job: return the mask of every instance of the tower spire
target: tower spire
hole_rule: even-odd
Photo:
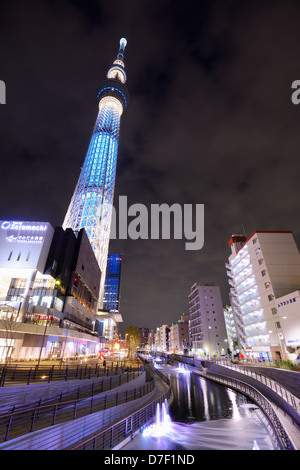
[[[63,228],[72,228],[76,233],[83,227],[88,236],[101,270],[101,280],[99,305],[102,306],[111,225],[119,135],[120,120],[124,110],[126,109],[129,97],[128,91],[125,85],[127,78],[123,61],[125,47],[127,43],[126,39],[122,37],[117,58],[107,73],[107,78],[100,84],[98,96],[99,111],[85,160],[63,224]]]
[[[121,38],[120,40],[120,44],[119,51],[117,56],[117,60],[124,61],[124,58],[125,48],[127,44],[127,40],[125,38]]]

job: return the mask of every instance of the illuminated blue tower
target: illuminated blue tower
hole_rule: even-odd
[[[128,103],[129,95],[125,86],[126,78],[124,59],[124,52],[127,43],[126,39],[121,38],[118,55],[112,66],[107,73],[107,78],[100,85],[100,90],[98,94],[99,112],[83,166],[63,224],[63,229],[72,228],[75,233],[79,232],[82,227],[85,229],[101,270],[101,279],[99,303],[102,308],[107,260],[112,216],[114,190],[119,136],[120,118]]]

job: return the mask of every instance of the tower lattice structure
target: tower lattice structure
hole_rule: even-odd
[[[124,62],[124,53],[127,42],[125,38],[122,38],[116,60],[107,72],[107,78],[101,82],[98,97],[99,111],[83,166],[63,224],[63,229],[72,228],[75,233],[79,232],[81,228],[85,229],[101,270],[101,280],[99,302],[99,306],[102,307],[109,242],[112,217],[117,158],[121,115],[127,106],[129,95],[125,84],[127,79]]]

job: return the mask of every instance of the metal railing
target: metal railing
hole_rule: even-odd
[[[168,384],[168,390],[157,399],[152,401],[127,417],[113,424],[91,437],[70,448],[69,450],[107,450],[112,449],[115,447],[131,435],[153,420],[156,412],[157,403],[160,403],[160,405],[171,397],[172,391],[170,382],[168,378],[156,370],[155,372]]]
[[[74,365],[32,366],[12,365],[4,366],[0,366],[0,387],[11,385],[42,383],[48,383],[56,381],[80,380],[107,375],[118,374],[122,370],[129,369],[123,365],[118,365],[114,366],[112,365],[104,367],[98,363],[92,365]]]
[[[295,450],[285,430],[273,408],[270,402],[254,387],[240,380],[236,379],[213,372],[204,371],[200,374],[207,379],[212,380],[230,387],[235,389],[251,398],[252,401],[255,402],[262,411],[266,417],[279,443],[280,449],[285,450]]]
[[[0,415],[0,443],[31,432],[78,418],[128,402],[144,396],[152,391],[154,387],[154,380],[147,382],[142,386],[101,395],[66,401],[59,401],[50,405],[43,405],[39,402],[33,406],[24,406],[23,410],[13,409],[11,412]]]
[[[261,373],[246,366],[242,365],[238,365],[224,359],[217,361],[217,364],[221,365],[244,374],[255,379],[259,381],[273,390],[278,395],[282,398],[300,415],[300,400],[288,390],[283,386],[274,380],[267,376]]]
[[[21,392],[22,398],[18,401],[18,396],[8,397],[2,403],[0,409],[0,415],[14,411],[20,411],[37,406],[49,405],[52,403],[67,401],[74,399],[79,399],[93,396],[97,394],[106,392],[122,385],[138,377],[142,372],[142,370],[129,371],[128,371],[119,375],[112,375],[98,378],[91,380],[71,383],[67,389],[63,389],[55,394],[55,388],[50,394],[48,389],[36,389],[36,387],[32,387],[27,390],[26,385],[26,400],[24,400],[24,387]],[[42,394],[42,398],[38,396]]]

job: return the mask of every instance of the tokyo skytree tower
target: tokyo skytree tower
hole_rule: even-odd
[[[121,38],[117,58],[107,72],[107,78],[100,85],[100,90],[98,94],[99,111],[84,163],[63,224],[63,229],[72,228],[75,233],[84,228],[88,236],[101,270],[101,279],[99,305],[102,306],[109,243],[112,215],[119,134],[120,118],[128,103],[129,95],[125,85],[126,79],[124,60],[124,51],[127,43],[126,38]]]

